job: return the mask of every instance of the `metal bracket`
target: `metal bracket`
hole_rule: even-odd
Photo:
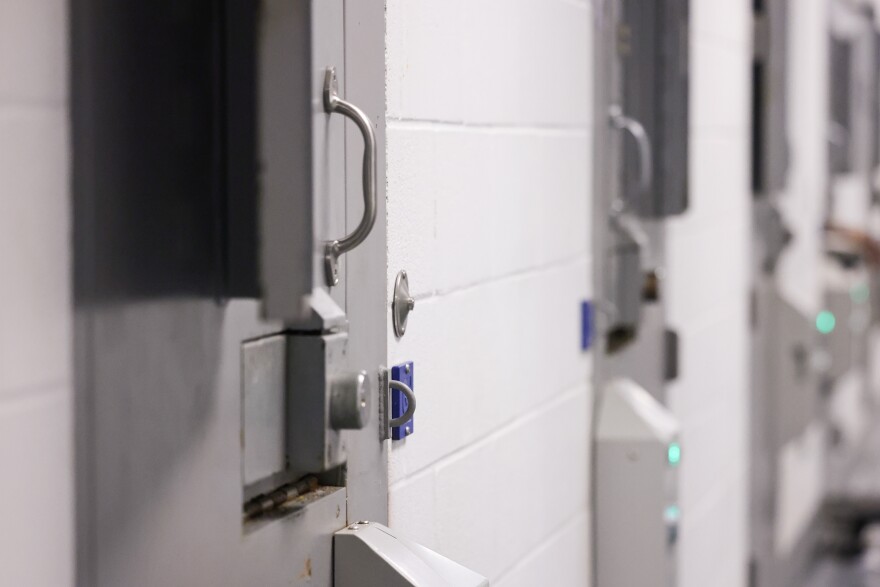
[[[378,387],[379,391],[378,395],[379,437],[380,441],[390,440],[391,434],[389,423],[390,419],[390,400],[389,379],[390,373],[388,369],[383,366],[379,368],[378,383]]]
[[[413,417],[415,409],[415,397],[413,393],[414,381],[414,362],[408,362],[392,367],[391,376],[389,383],[391,399],[388,425],[390,430],[392,440],[401,440],[414,433],[414,422]]]
[[[413,429],[413,424],[412,420],[416,409],[416,400],[414,392],[404,381],[393,380],[388,383],[393,392],[399,392],[392,397],[392,412],[403,412],[399,415],[394,417],[389,421],[389,425],[392,430],[402,428],[404,429],[404,436],[412,433]]]
[[[403,270],[398,273],[395,282],[392,304],[392,318],[394,331],[396,338],[401,338],[405,333],[409,313],[415,308],[415,301],[410,294],[407,272]]]
[[[379,368],[379,403],[380,441],[391,439],[398,440],[412,434],[414,425],[413,418],[416,407],[415,396],[412,390],[414,364],[411,362],[393,367],[390,371],[386,368]]]

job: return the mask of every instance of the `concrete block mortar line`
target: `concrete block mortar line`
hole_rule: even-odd
[[[550,546],[550,542],[557,536],[563,533],[572,527],[584,521],[589,522],[589,514],[588,503],[585,497],[584,509],[572,516],[567,520],[553,528],[543,537],[539,546],[517,561],[500,572],[497,577],[493,579],[493,584],[499,584],[512,574],[545,552]]]
[[[64,99],[47,98],[27,99],[17,96],[5,96],[0,93],[0,115],[21,113],[20,114],[32,115],[38,113],[66,114],[67,105]]]
[[[589,134],[594,125],[588,123],[558,125],[552,124],[508,123],[486,123],[469,121],[403,117],[388,115],[386,119],[388,128],[394,129],[421,130],[439,132],[451,132],[467,130],[478,132],[488,132],[500,134],[532,135],[537,137],[542,136],[565,136],[589,138]]]
[[[536,419],[565,402],[573,399],[581,394],[588,395],[592,389],[589,381],[585,378],[582,385],[574,386],[567,391],[556,396],[550,401],[540,407],[519,415],[503,423],[477,440],[454,450],[434,460],[406,473],[400,478],[390,484],[390,489],[401,483],[422,473],[427,470],[435,471],[438,467],[448,462],[463,458],[476,451],[496,441],[515,428],[525,425],[531,421]],[[403,450],[405,446],[398,449]]]
[[[592,13],[593,0],[559,0],[560,3],[584,9]]]
[[[499,284],[504,282],[522,279],[561,269],[565,267],[586,263],[588,271],[591,262],[589,253],[585,248],[585,251],[576,255],[563,258],[549,263],[537,265],[497,276],[489,279],[458,286],[447,289],[440,289],[429,292],[418,293],[413,295],[414,299],[418,302],[436,301],[448,296],[462,294],[480,287]]]
[[[14,404],[36,398],[49,397],[55,395],[72,396],[72,383],[65,381],[58,381],[22,386],[0,387],[0,411]]]

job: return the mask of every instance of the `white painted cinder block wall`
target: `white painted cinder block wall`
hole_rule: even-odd
[[[64,587],[73,583],[73,473],[71,349],[69,167],[67,96],[67,6],[66,0],[0,1],[0,277],[0,455],[0,521],[0,586]]]
[[[389,284],[399,268],[408,269],[418,305],[405,338],[388,348],[392,362],[414,360],[420,404],[416,434],[391,450],[391,526],[490,576],[501,587],[544,584],[551,569],[555,585],[588,584],[588,443],[590,358],[579,350],[579,301],[590,296],[589,199],[591,180],[591,14],[586,0],[534,0],[388,0],[388,144]],[[0,3],[0,179],[5,197],[0,199],[0,468],[1,553],[0,584],[62,586],[72,583],[72,470],[69,251],[66,8],[62,0]],[[745,529],[746,241],[748,233],[748,2],[694,0],[693,204],[689,213],[670,227],[670,318],[684,336],[682,379],[671,392],[688,450],[682,471],[683,506],[682,577],[685,586],[744,585]]]
[[[681,337],[680,378],[670,387],[670,403],[682,426],[683,457],[680,475],[680,497],[683,515],[680,545],[679,574],[681,587],[743,587],[746,583],[747,556],[748,368],[748,319],[751,200],[750,172],[751,2],[736,0],[692,0],[691,55],[691,204],[686,214],[670,222],[667,235],[668,287],[668,318]]]
[[[392,450],[390,508],[391,526],[481,571],[502,586],[541,584],[550,578],[558,585],[588,585],[587,416],[592,399],[588,358],[577,351],[577,301],[590,295],[589,202],[581,195],[590,192],[590,156],[591,42],[590,6],[570,0],[472,3],[388,0],[388,150],[389,284],[399,269],[408,269],[419,302],[406,337],[388,349],[392,362],[416,360],[416,385],[420,403],[416,434]],[[681,481],[684,518],[680,556],[681,586],[742,586],[746,582],[748,329],[747,318],[751,192],[749,178],[751,26],[750,2],[694,0],[692,30],[692,204],[687,214],[669,223],[669,319],[682,335],[682,377],[670,390],[672,407],[681,421],[686,452]],[[555,75],[570,81],[565,95],[553,94]]]
[[[590,296],[591,86],[592,15],[586,0],[387,0],[387,145],[388,275],[389,289],[399,269],[407,269],[417,304],[404,338],[397,342],[389,333],[391,364],[415,360],[415,390],[419,399],[415,435],[393,446],[390,458],[390,523],[393,528],[490,577],[496,586],[588,585],[588,426],[591,401],[589,356],[580,351],[580,301]]]

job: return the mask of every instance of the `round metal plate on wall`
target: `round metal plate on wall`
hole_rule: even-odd
[[[400,338],[405,334],[407,323],[409,313],[414,309],[415,301],[410,295],[408,277],[405,270],[401,270],[396,277],[392,303],[392,316],[394,332],[396,337]]]

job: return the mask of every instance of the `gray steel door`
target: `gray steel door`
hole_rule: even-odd
[[[86,0],[72,4],[73,135],[77,516],[77,584],[93,586],[140,585],[331,585],[332,533],[357,519],[387,520],[387,475],[379,431],[375,385],[367,427],[341,436],[348,447],[347,464],[308,477],[303,495],[258,520],[244,518],[245,501],[295,483],[302,472],[289,468],[283,407],[297,390],[273,341],[323,334],[311,331],[316,305],[335,317],[334,329],[348,332],[348,346],[339,368],[365,371],[376,381],[385,353],[385,286],[384,213],[380,208],[375,229],[353,260],[341,257],[338,286],[328,287],[324,272],[325,242],[352,232],[363,213],[361,132],[338,114],[326,114],[322,97],[326,68],[335,66],[340,96],[360,103],[382,140],[384,104],[384,5],[372,0],[345,7],[343,0],[238,2],[231,0],[188,0],[169,3]],[[270,390],[252,403],[247,389]]]
[[[664,96],[675,96],[687,87],[687,60],[680,61],[679,51],[687,46],[687,2],[675,2],[674,15],[638,6],[627,0],[606,3],[598,10],[594,61],[597,80],[605,80],[596,84],[595,161],[594,245],[602,253],[594,275],[597,294],[597,386],[620,375],[632,378],[661,401],[665,399],[664,387],[667,373],[665,320],[662,273],[664,263],[665,227],[662,216],[682,211],[686,201],[684,178],[687,172],[686,145],[678,144],[687,136],[686,117],[676,116],[677,124],[662,133],[659,120],[664,117]],[[653,145],[648,151],[649,156],[675,151],[678,164],[670,165],[655,159],[650,177],[643,178],[645,150],[637,148],[640,142],[628,129],[617,126],[609,111],[615,109],[640,125],[645,132],[644,138]],[[640,243],[638,272],[630,271],[632,279],[620,279],[621,264],[614,260],[632,248],[632,234],[622,238],[621,224],[636,226]],[[616,323],[622,315],[631,315],[623,330]],[[682,181],[657,172],[662,166],[670,174],[680,174]],[[622,312],[621,305],[633,306],[641,306],[635,311]],[[671,66],[675,64],[664,79],[661,64]],[[667,194],[674,203],[668,207],[662,203]],[[687,113],[686,101],[678,106]],[[616,339],[619,330],[624,340]]]
[[[315,289],[327,290],[323,266],[323,242],[342,237],[345,230],[344,119],[341,115],[327,115],[322,98],[327,67],[334,67],[344,96],[345,60],[343,37],[344,21],[342,0],[323,2],[292,2],[281,0],[264,0],[260,14],[258,43],[258,119],[261,202],[259,207],[261,283],[267,317],[297,322],[307,316],[308,299]],[[344,283],[332,291],[335,300],[344,308]]]
[[[601,412],[602,392],[613,379],[625,378],[636,382],[661,403],[665,403],[667,382],[677,373],[677,347],[675,334],[666,329],[664,281],[666,217],[683,212],[687,205],[688,20],[689,4],[686,0],[645,3],[634,0],[615,0],[596,4],[596,25],[594,39],[595,113],[593,233],[598,262],[594,266],[596,328],[594,386],[597,391],[593,413],[596,419]],[[594,582],[599,578],[598,540],[593,542]],[[592,477],[594,483],[616,471],[596,469]],[[594,435],[599,422],[593,421]]]

